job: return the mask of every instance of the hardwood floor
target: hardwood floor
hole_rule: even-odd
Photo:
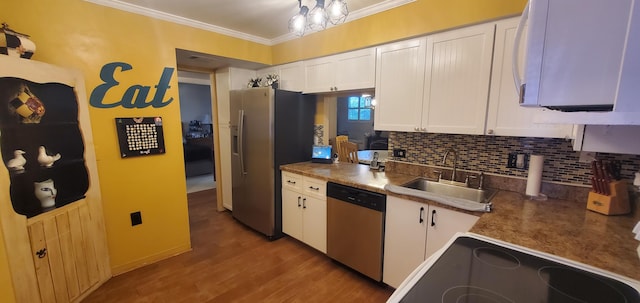
[[[192,243],[192,251],[112,278],[82,302],[261,302],[385,302],[392,292],[392,288],[371,280],[333,261],[321,253],[289,237],[271,241],[233,220],[230,212],[216,212],[215,189],[189,194],[189,209]]]

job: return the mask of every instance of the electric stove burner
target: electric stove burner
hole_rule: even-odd
[[[544,266],[538,270],[538,276],[552,289],[558,293],[557,297],[560,297],[560,294],[574,300],[570,302],[594,302],[623,303],[628,302],[624,295],[620,291],[604,281],[591,274],[572,269],[568,267],[550,266]]]
[[[515,303],[515,301],[509,299],[497,293],[487,289],[471,286],[457,286],[447,289],[442,296],[442,303]]]
[[[402,287],[390,298],[389,302],[407,302],[480,303],[505,303],[509,302],[528,303],[571,303],[575,302],[586,303],[640,303],[640,288],[635,284],[629,284],[613,275],[569,262],[565,262],[560,258],[548,257],[542,254],[495,241],[471,236],[459,236],[420,267],[415,275]]]
[[[514,256],[506,251],[500,250],[494,248],[486,247],[479,247],[472,250],[474,255],[474,256],[484,263],[498,268],[504,269],[508,269],[512,270],[520,267],[520,261]]]

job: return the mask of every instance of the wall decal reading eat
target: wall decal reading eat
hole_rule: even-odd
[[[119,106],[126,108],[144,108],[150,106],[157,108],[164,107],[173,101],[173,97],[163,101],[166,91],[170,88],[169,83],[173,73],[174,68],[165,67],[158,83],[155,87],[156,90],[152,100],[147,101],[147,97],[151,88],[150,86],[145,86],[138,84],[130,86],[124,93],[121,99],[116,101],[104,100],[106,94],[108,90],[120,84],[115,78],[116,70],[118,67],[123,72],[133,69],[131,65],[123,62],[112,62],[103,66],[100,73],[100,77],[103,82],[94,89],[90,97],[90,105],[99,108],[111,108]]]

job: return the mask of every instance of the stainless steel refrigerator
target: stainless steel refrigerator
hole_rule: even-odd
[[[276,239],[282,236],[281,178],[280,165],[311,160],[314,123],[316,106],[314,97],[295,92],[265,88],[250,88],[230,91],[232,168],[232,179],[233,217],[239,221],[272,239]]]

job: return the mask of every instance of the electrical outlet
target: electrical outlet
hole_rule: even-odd
[[[405,158],[406,156],[406,150],[404,149],[394,148],[393,151],[393,157],[398,157]]]
[[[131,225],[134,226],[141,224],[142,224],[141,212],[139,211],[138,211],[130,214],[131,221]]]
[[[590,163],[596,159],[596,152],[592,152],[580,151],[579,156],[579,162],[582,163]]]

